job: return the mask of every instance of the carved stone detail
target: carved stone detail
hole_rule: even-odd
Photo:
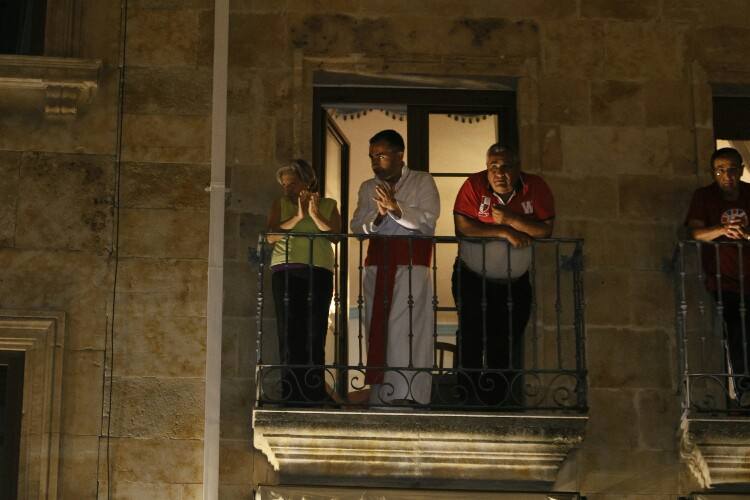
[[[729,483],[750,483],[750,420],[746,418],[718,417],[714,418],[698,418],[683,416],[680,432],[680,453],[682,459],[700,485],[706,489]]]
[[[258,409],[253,413],[254,446],[264,453],[285,484],[302,481],[332,484],[355,483],[359,480],[376,481],[383,485],[405,480],[419,480],[420,484],[459,486],[479,481],[495,485],[506,484],[523,485],[527,488],[550,487],[555,481],[558,470],[570,451],[582,443],[587,417],[554,415],[379,411],[375,410],[347,411],[288,409]]]
[[[43,110],[48,117],[74,117],[81,107],[91,103],[97,90],[101,65],[101,61],[51,57],[0,55],[0,88],[18,91],[43,91],[45,96]]]

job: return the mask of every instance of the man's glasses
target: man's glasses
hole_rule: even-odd
[[[727,168],[721,168],[713,170],[713,175],[717,177],[726,176],[733,176],[731,177],[738,176],[742,170],[738,167],[729,167]]]

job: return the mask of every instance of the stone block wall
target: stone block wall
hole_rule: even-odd
[[[518,80],[519,124],[524,168],[546,176],[555,194],[558,211],[555,235],[586,238],[586,284],[591,421],[583,448],[567,462],[558,484],[561,489],[578,490],[595,500],[621,498],[668,499],[693,487],[679,461],[675,435],[679,421],[673,303],[668,264],[693,188],[710,182],[706,163],[712,150],[711,83],[750,83],[749,5],[741,0],[702,2],[690,0],[535,0],[492,2],[481,0],[348,1],[241,0],[231,3],[229,157],[232,191],[226,214],[225,355],[224,382],[243,389],[222,394],[222,486],[228,498],[249,498],[252,474],[257,482],[270,481],[262,456],[245,446],[250,430],[235,423],[249,413],[254,337],[254,267],[247,263],[246,248],[254,245],[273,197],[279,193],[272,174],[292,155],[311,158],[312,73],[320,70],[354,73],[477,78],[512,77]]]
[[[58,499],[95,499],[98,477],[100,494],[111,488],[112,498],[200,499],[202,492],[206,291],[209,164],[213,1],[182,2],[130,0],[128,7],[121,163],[117,163],[117,137],[120,25],[120,2],[85,1],[80,2],[80,44],[71,56],[102,61],[97,90],[91,102],[79,109],[76,117],[52,120],[41,107],[15,105],[0,111],[0,309],[63,311],[67,318],[63,374],[61,455]],[[101,391],[104,365],[113,366],[111,422],[101,408],[108,407],[109,385]],[[114,346],[104,338],[114,325]],[[98,438],[110,426],[109,454],[106,439]],[[105,341],[112,356],[104,360]],[[115,208],[119,188],[119,213]]]

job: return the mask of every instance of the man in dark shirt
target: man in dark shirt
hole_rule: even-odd
[[[685,224],[688,228],[690,237],[696,240],[720,242],[736,242],[750,239],[748,228],[750,212],[750,184],[742,182],[743,160],[738,151],[732,148],[722,148],[714,152],[711,158],[711,168],[715,182],[694,192]],[[702,263],[706,278],[706,287],[714,295],[716,302],[722,306],[729,360],[728,373],[748,375],[747,357],[744,347],[750,334],[750,311],[742,319],[741,306],[750,307],[750,246],[743,247],[741,253],[736,245],[725,245],[704,249],[702,253]],[[734,395],[741,406],[750,407],[750,377],[733,377]],[[718,251],[719,273],[716,268],[717,258]]]

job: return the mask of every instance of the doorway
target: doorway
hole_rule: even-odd
[[[16,498],[18,481],[23,391],[24,369],[24,352],[18,351],[0,351],[0,491],[9,498]]]
[[[343,232],[349,232],[349,222],[356,207],[358,190],[361,183],[372,177],[369,155],[369,138],[380,130],[393,129],[401,134],[406,144],[405,161],[410,169],[427,171],[434,177],[441,199],[441,211],[436,228],[436,236],[454,236],[452,209],[456,194],[468,175],[484,169],[486,149],[495,142],[518,149],[518,139],[515,91],[423,88],[344,86],[322,85],[313,88],[313,161],[319,166],[326,196],[336,199],[341,210]],[[356,278],[363,252],[355,245],[341,242],[338,249],[340,266],[337,287],[339,296],[332,307],[332,331],[328,338],[325,363],[347,366],[357,366],[367,357],[362,351],[361,303]],[[441,244],[434,255],[438,271],[434,285],[438,302],[437,333],[439,342],[454,343],[457,321],[451,289],[451,270],[457,251],[456,244]],[[450,366],[452,360],[449,352],[443,362]],[[348,387],[359,386],[361,382],[349,380]]]

